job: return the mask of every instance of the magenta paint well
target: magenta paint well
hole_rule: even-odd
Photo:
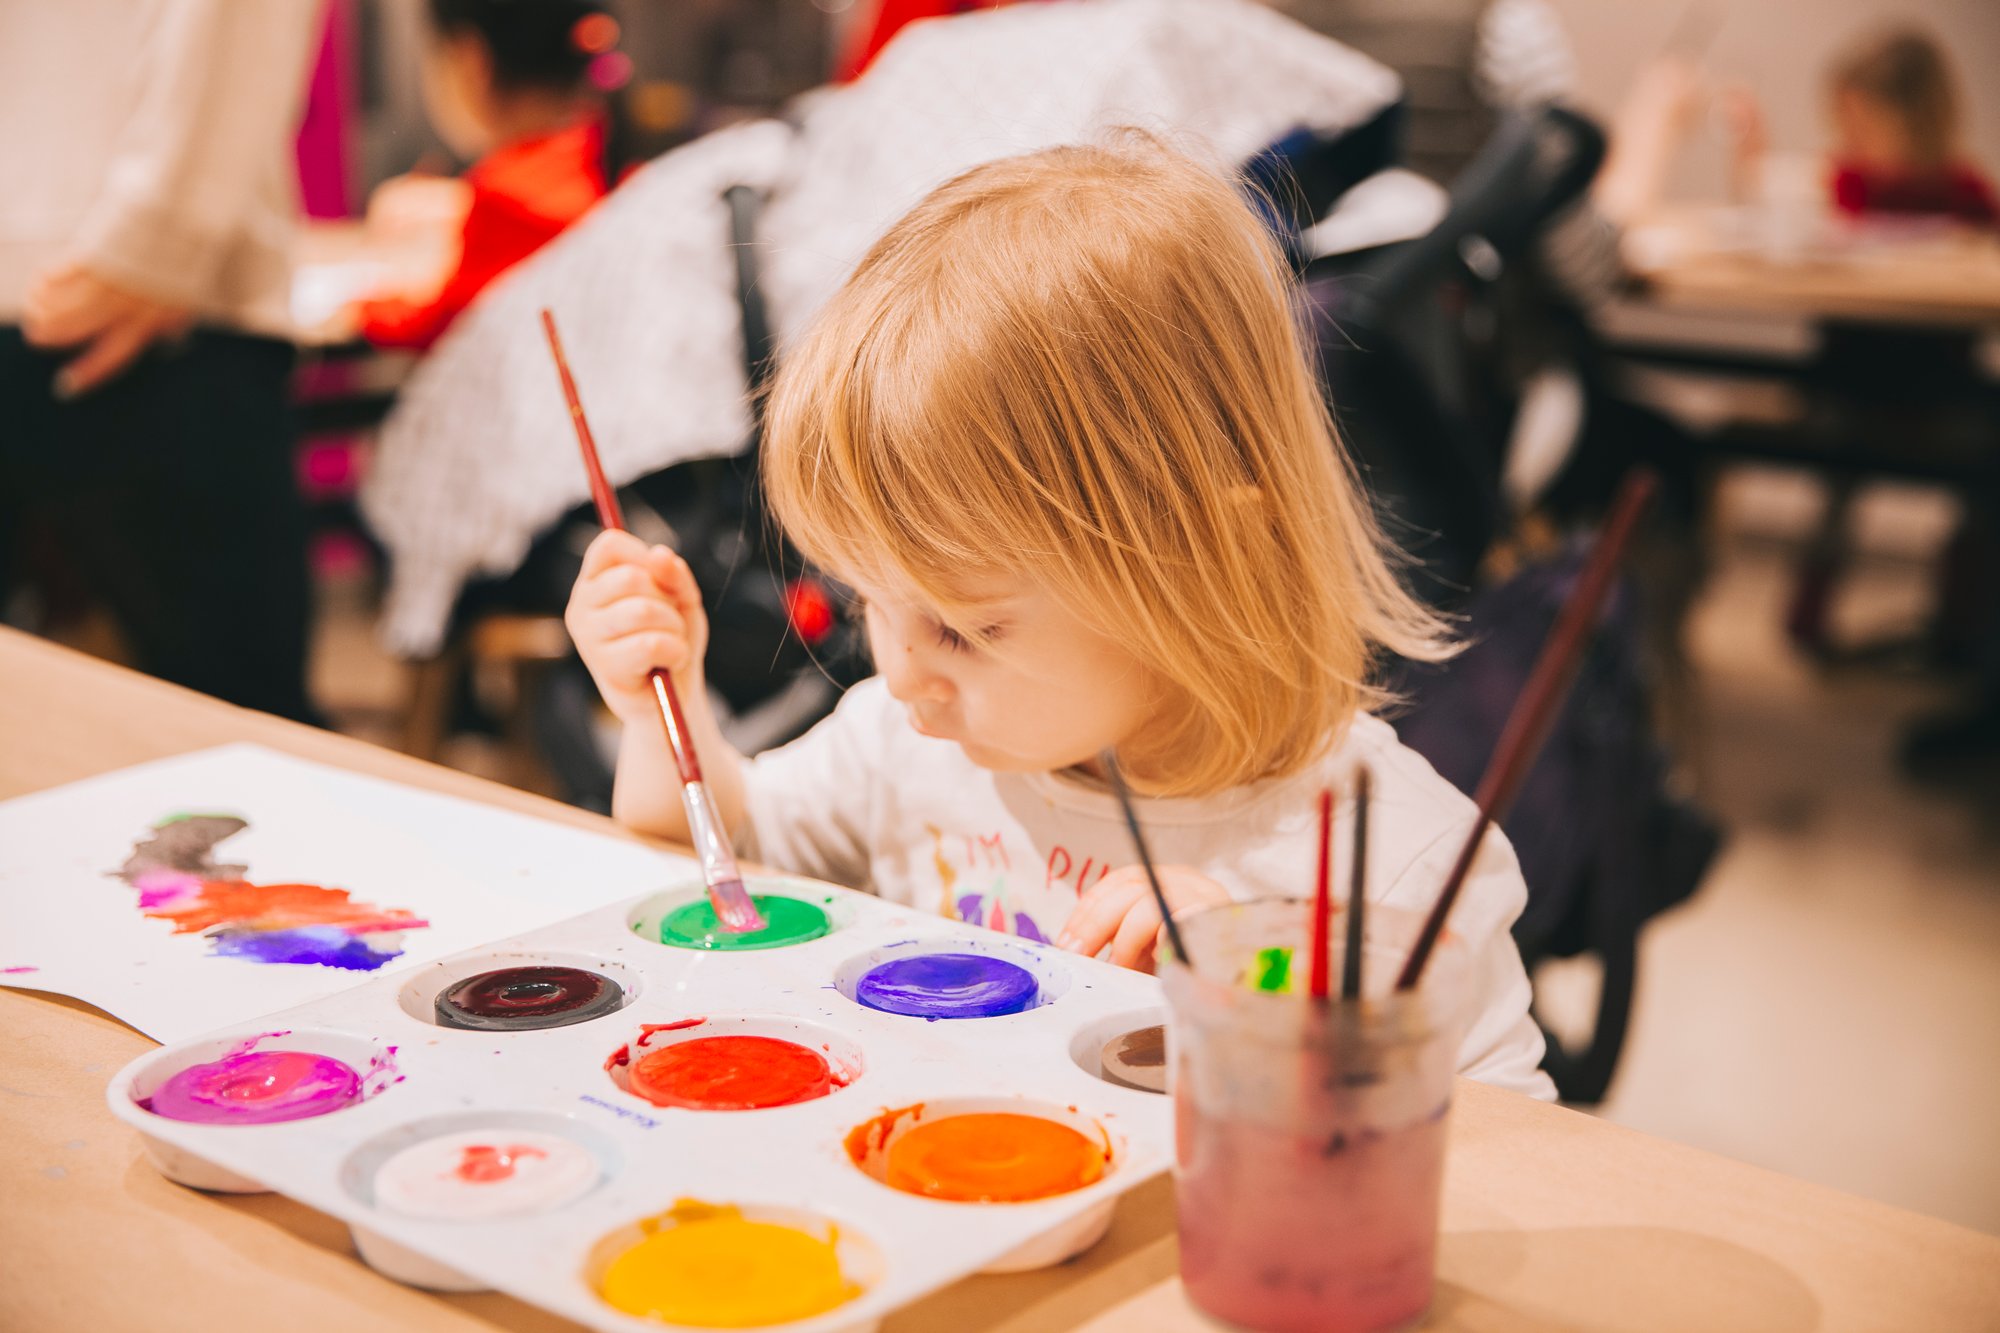
[[[177,1068],[145,1096],[133,1096],[136,1106],[162,1118],[201,1124],[240,1126],[282,1123],[331,1113],[369,1099],[403,1080],[396,1061],[398,1048],[327,1033],[275,1030],[249,1037],[230,1047],[207,1043],[200,1049],[214,1058]],[[154,1059],[154,1068],[174,1068],[171,1052]],[[134,1094],[147,1085],[143,1074],[135,1081]]]
[[[236,1051],[222,1058],[178,1071],[139,1105],[159,1116],[185,1122],[234,1125],[272,1124],[313,1117],[343,1109],[363,1098],[363,1077],[351,1065],[331,1057],[306,1050]]]

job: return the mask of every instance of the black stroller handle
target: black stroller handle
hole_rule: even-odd
[[[1526,113],[1509,113],[1452,187],[1446,216],[1428,233],[1399,247],[1354,277],[1340,318],[1350,328],[1377,328],[1419,288],[1448,268],[1462,264],[1472,241],[1483,240],[1505,263],[1531,243],[1551,217],[1576,200],[1595,177],[1607,149],[1603,131],[1587,117],[1557,105]]]

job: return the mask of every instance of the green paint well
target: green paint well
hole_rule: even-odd
[[[723,951],[761,950],[804,943],[828,934],[832,927],[825,910],[799,899],[775,895],[752,895],[767,924],[762,931],[734,932],[721,928],[711,903],[705,897],[677,908],[663,919],[659,933],[660,943],[675,947]]]

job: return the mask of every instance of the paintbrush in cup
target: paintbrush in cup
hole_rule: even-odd
[[[1318,796],[1318,857],[1310,932],[1309,995],[1315,1002],[1328,998],[1330,987],[1331,842],[1333,797],[1330,789],[1323,789]]]
[[[1184,966],[1193,967],[1160,881],[1133,804],[1131,795],[1112,750],[1102,751],[1101,760],[1108,780],[1116,796],[1142,865],[1172,950]]]
[[[738,933],[764,930],[766,922],[746,888],[716,807],[703,779],[697,751],[674,684],[667,670],[655,668],[648,675],[681,783],[681,794],[692,844],[700,860],[709,898],[721,929]],[[625,530],[619,501],[604,472],[551,311],[544,307],[541,318],[575,432],[600,522],[606,529]]]
[[[1365,910],[1365,878],[1368,853],[1368,824],[1372,793],[1372,773],[1365,764],[1357,772],[1354,802],[1354,825],[1341,993],[1344,1001],[1358,1001],[1362,995]]]
[[[1650,469],[1640,468],[1628,473],[1582,572],[1565,601],[1519,698],[1510,712],[1493,755],[1475,793],[1476,817],[1472,828],[1398,978],[1395,989],[1410,990],[1417,986],[1489,826],[1502,817],[1513,801],[1574,678],[1599,611],[1640,516],[1656,489],[1657,479]]]

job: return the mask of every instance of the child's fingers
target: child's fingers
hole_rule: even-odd
[[[1148,891],[1133,903],[1120,923],[1110,945],[1110,961],[1122,967],[1150,971],[1162,922],[1158,909]]]
[[[655,668],[676,672],[685,667],[692,653],[685,637],[677,634],[653,631],[634,634],[618,639],[606,646],[609,658],[627,686],[635,690],[644,689],[646,679]]]
[[[663,546],[654,546],[647,552],[647,569],[654,583],[685,615],[697,614],[701,606],[700,590],[690,567],[678,554]]]
[[[647,566],[640,563],[618,563],[593,575],[580,579],[577,585],[578,594],[583,606],[602,608],[627,597],[645,597],[657,601],[666,600],[666,595]]]
[[[585,553],[579,579],[588,580],[620,564],[646,564],[648,546],[628,532],[616,530],[605,530],[592,540]]]
[[[1132,904],[1149,891],[1131,872],[1112,872],[1083,896],[1057,938],[1058,946],[1092,957],[1111,942]]]
[[[596,609],[594,616],[597,627],[605,638],[614,640],[640,631],[655,630],[680,633],[686,630],[686,621],[679,611],[657,595],[636,595],[624,597]]]

